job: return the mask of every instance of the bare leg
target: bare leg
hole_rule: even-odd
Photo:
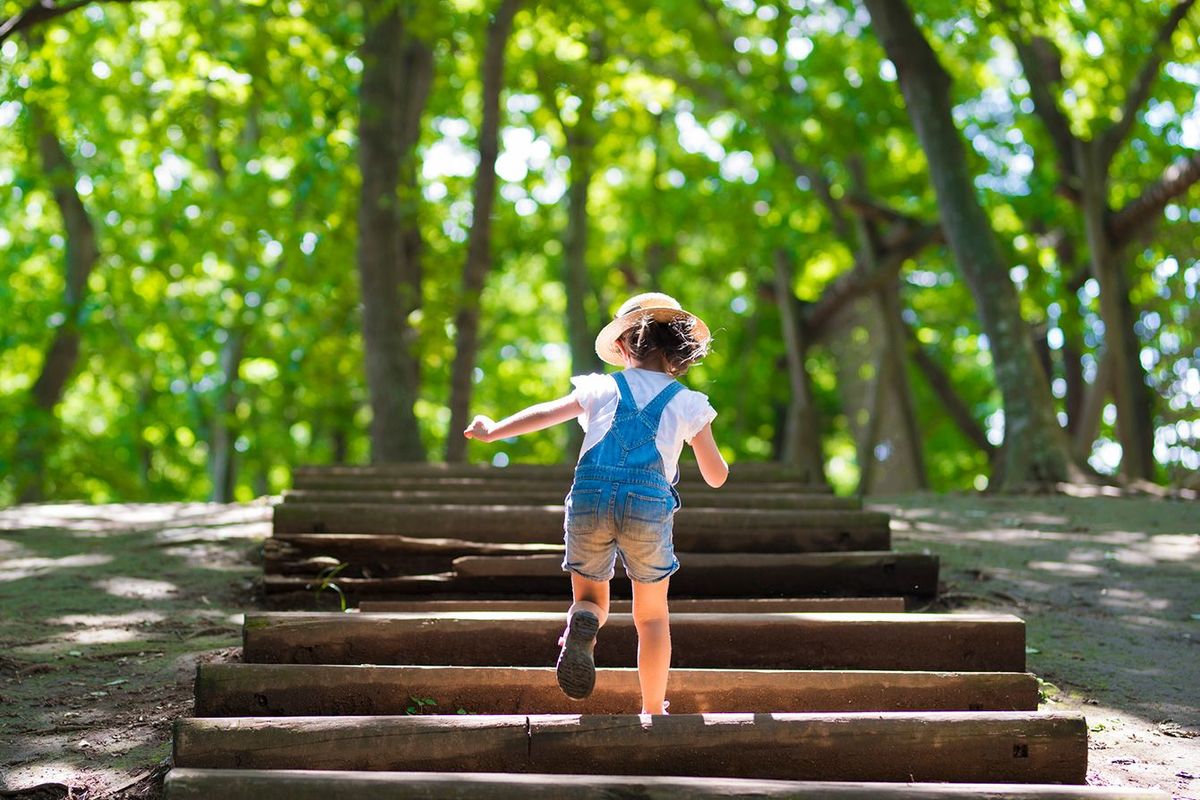
[[[579,700],[591,695],[596,679],[593,653],[597,632],[607,617],[609,594],[608,581],[597,582],[572,573],[573,592],[575,600],[568,613],[567,626],[559,642],[562,649],[556,667],[556,675],[559,686],[568,697]]]
[[[596,616],[601,627],[605,624],[609,609],[609,583],[589,579],[572,572],[571,577],[574,602],[568,611],[567,618],[569,623],[572,614],[579,610],[588,611]]]
[[[633,616],[638,635],[638,669],[643,703],[641,713],[664,714],[664,702],[671,656],[671,647],[667,598],[669,579],[653,583],[631,582],[633,589]]]

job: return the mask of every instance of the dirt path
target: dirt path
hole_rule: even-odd
[[[944,587],[940,608],[1006,611],[1027,619],[1029,669],[1048,682],[1043,709],[1082,712],[1090,722],[1089,783],[1159,788],[1190,800],[1200,799],[1200,535],[1200,502],[1127,498],[908,496],[875,500],[872,507],[892,513],[897,550],[928,550],[941,556]]]
[[[57,783],[39,798],[159,797],[169,749],[171,720],[190,712],[196,662],[237,657],[242,610],[254,603],[261,540],[271,532],[267,503],[243,506],[184,504],[86,506],[73,504],[34,506],[0,511],[0,697],[0,791]]]
[[[59,783],[43,797],[158,797],[169,751],[170,723],[191,710],[195,663],[236,658],[242,611],[256,607],[261,541],[270,531],[268,504],[245,505],[174,504],[89,506],[70,504],[0,509],[0,791]],[[1200,504],[1136,499],[1037,497],[1001,498],[921,495],[876,500],[874,507],[893,513],[897,549],[934,551],[942,557],[945,594],[938,608],[1011,610],[1029,620],[1030,668],[1048,682],[1046,709],[1083,711],[1092,727],[1090,783],[1160,787],[1183,799],[1200,800],[1200,541]]]

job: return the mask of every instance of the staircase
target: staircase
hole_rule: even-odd
[[[904,613],[904,606],[937,594],[937,557],[892,552],[886,515],[863,511],[857,501],[801,485],[777,465],[738,465],[720,493],[685,476],[674,532],[682,568],[672,579],[670,716],[639,716],[636,641],[623,576],[613,582],[613,612],[598,638],[596,692],[584,702],[571,701],[557,688],[553,668],[569,599],[569,582],[561,571],[562,501],[571,478],[569,467],[412,466],[300,468],[276,513],[266,552],[265,589],[278,607],[313,608],[313,585],[332,581],[357,609],[354,613],[287,611],[246,614],[242,663],[200,665],[197,675],[195,717],[178,720],[167,797],[288,798],[644,798],[1117,798],[1166,800],[1161,792],[1086,787],[1087,725],[1080,715],[1038,713],[1037,680],[1025,671],[1025,623],[1013,615]]]

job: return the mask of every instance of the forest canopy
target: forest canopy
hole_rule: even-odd
[[[843,491],[966,490],[1089,473],[1180,485],[1200,469],[1200,57],[1194,0],[883,2],[713,0],[322,2],[318,0],[241,0],[50,3],[2,0],[0,21],[0,501],[67,497],[91,500],[243,499],[284,489],[296,464],[458,458],[495,463],[573,461],[579,435],[565,426],[490,446],[460,439],[463,412],[501,416],[570,391],[570,375],[599,369],[590,341],[626,297],[651,288],[671,293],[713,328],[712,354],[683,379],[716,406],[715,436],[729,460],[787,460]]]

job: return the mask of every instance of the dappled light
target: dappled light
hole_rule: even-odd
[[[112,556],[101,554],[80,554],[55,558],[30,557],[26,558],[15,558],[0,560],[0,582],[12,582],[35,576],[40,576],[57,570],[89,568],[109,563],[113,560]]]
[[[119,576],[94,582],[93,585],[109,593],[119,597],[137,599],[164,599],[179,590],[174,584],[165,581]]]

